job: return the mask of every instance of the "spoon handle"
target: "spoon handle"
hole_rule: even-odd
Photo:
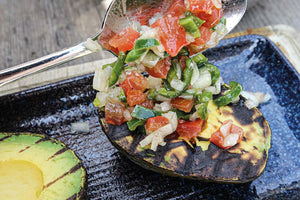
[[[87,55],[93,52],[85,47],[85,42],[83,42],[79,44],[68,49],[57,52],[51,54],[31,61],[6,69],[0,71],[0,87],[4,85],[12,82],[22,78],[54,67],[58,65],[77,58],[83,56]]]

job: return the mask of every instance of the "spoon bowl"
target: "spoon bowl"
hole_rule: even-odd
[[[27,76],[52,68],[60,64],[62,64],[74,59],[90,54],[101,49],[96,43],[92,43],[95,48],[90,48],[89,45],[92,41],[96,41],[101,34],[105,27],[117,32],[128,26],[135,26],[136,16],[135,14],[142,6],[144,11],[153,9],[158,7],[162,7],[162,13],[166,11],[173,1],[173,0],[158,1],[156,0],[113,0],[109,5],[100,30],[98,34],[88,39],[88,40],[70,48],[57,52],[51,54],[13,67],[6,69],[0,71],[0,87],[7,84]],[[239,23],[246,10],[247,4],[247,0],[222,0],[224,13],[224,17],[226,18],[226,26],[228,33]]]

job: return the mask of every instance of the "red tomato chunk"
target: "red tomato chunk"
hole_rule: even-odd
[[[148,83],[146,78],[142,77],[144,76],[140,74],[134,70],[132,71],[126,72],[126,78],[123,82],[118,85],[123,88],[125,92],[126,95],[128,91],[133,90],[139,90],[144,91],[147,87]]]
[[[221,126],[215,133],[213,133],[210,139],[210,141],[219,147],[224,149],[228,149],[239,143],[241,141],[242,141],[244,133],[242,129],[238,126],[234,125],[233,124],[232,120],[226,120]]]
[[[184,138],[188,140],[192,139],[194,137],[198,136],[201,132],[203,129],[205,122],[204,120],[200,119],[196,119],[195,121],[191,121],[181,120],[177,121],[179,122],[177,127],[176,131],[180,137]]]
[[[164,78],[164,80],[167,76],[168,71],[169,71],[171,63],[171,57],[169,56],[161,60],[152,68],[146,68],[146,70],[148,73],[150,75],[157,78]]]
[[[123,115],[125,109],[125,105],[118,101],[114,99],[107,99],[107,102],[105,106],[105,119],[107,123],[115,125],[120,125],[126,121]]]
[[[133,106],[138,105],[142,103],[146,100],[147,95],[140,90],[129,90],[126,95],[127,99],[127,104],[128,102],[129,106]]]
[[[159,27],[159,34],[160,40],[166,51],[168,53],[173,57],[174,57],[178,54],[182,47],[186,46],[189,43],[186,39],[186,32],[184,28],[180,25],[179,24],[179,17],[170,17],[166,16],[158,20],[151,26],[152,28]]]
[[[169,121],[166,117],[160,116],[155,116],[157,117],[153,117],[148,119],[146,125],[145,123],[145,128],[147,133],[150,132],[152,132],[168,124],[169,122]]]
[[[171,103],[173,107],[183,111],[187,113],[189,113],[193,107],[194,103],[194,99],[186,99],[178,97],[175,97],[177,98],[171,100]]]
[[[139,32],[130,27],[127,27],[119,32],[109,40],[109,44],[113,47],[118,49],[119,51],[123,51],[125,52],[129,50],[133,49],[135,41],[139,36],[140,34]]]

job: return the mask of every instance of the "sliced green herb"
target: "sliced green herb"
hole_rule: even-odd
[[[128,129],[131,131],[137,130],[135,129],[139,126],[141,126],[145,124],[145,121],[143,120],[138,119],[135,118],[131,119],[131,120],[127,122]]]
[[[119,100],[122,102],[127,102],[126,96],[124,90],[122,89],[121,88],[120,93],[118,96]]]
[[[118,56],[118,59],[114,64],[112,71],[111,76],[109,80],[109,87],[113,86],[118,80],[120,75],[122,72],[124,68],[124,61],[126,56],[125,53],[121,51]]]
[[[149,109],[139,105],[136,105],[132,113],[131,112],[132,117],[142,120],[145,120],[149,118],[157,116],[161,116],[161,113],[157,111]]]
[[[157,95],[157,93],[155,89],[150,89],[147,94],[148,99],[153,100],[155,100]]]
[[[138,50],[134,49],[130,51],[129,52],[126,57],[125,62],[126,63],[132,62],[137,60],[143,55],[147,52],[147,49],[142,49]]]
[[[160,44],[156,39],[152,38],[147,38],[149,39],[139,39],[135,41],[134,49],[137,50],[147,49],[152,47],[160,45]]]
[[[186,31],[187,32],[191,34],[194,38],[197,38],[201,36],[201,34],[199,28],[196,23],[195,24],[194,17],[192,16],[187,16],[187,17],[180,19],[179,22],[180,25],[183,26]]]
[[[181,91],[176,90],[170,91],[169,92],[166,88],[162,88],[157,92],[161,95],[168,98],[174,98],[178,96],[183,92],[186,90],[186,89],[190,84],[193,72],[193,62],[191,58],[188,58],[186,61],[186,67],[183,72],[183,78],[182,80],[184,83],[185,84],[183,90]]]
[[[207,58],[201,53],[200,53],[196,55],[192,57],[192,58],[197,65],[199,67],[206,63],[207,63],[208,59],[209,58]]]
[[[207,106],[208,108],[208,102],[204,103],[201,103],[198,109],[197,110],[197,114],[201,119],[206,120],[207,120],[208,115],[208,111]]]
[[[212,102],[219,107],[224,106],[230,103],[239,96],[239,95],[243,89],[243,88],[238,82],[232,81],[230,83],[229,81],[230,90],[226,92],[225,93],[223,96],[219,97]]]
[[[211,85],[214,85],[220,77],[220,70],[214,65],[209,63],[205,63],[200,69],[201,70],[207,69],[210,72],[211,76]]]

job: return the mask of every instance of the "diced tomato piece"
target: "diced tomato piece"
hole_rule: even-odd
[[[200,12],[196,14],[199,18],[206,21],[202,26],[204,26],[208,28],[211,28],[218,24],[223,15],[223,11],[222,9],[218,9],[215,7],[212,8],[212,13],[210,14],[208,14],[204,12]]]
[[[128,91],[127,92],[126,96],[127,100],[127,104],[128,102],[129,106],[132,106],[137,105],[142,103],[146,100],[147,96],[147,95],[140,90],[130,90]]]
[[[165,58],[160,60],[153,68],[146,68],[146,70],[149,74],[150,75],[157,78],[166,78],[171,65],[171,57],[169,56]]]
[[[165,14],[165,16],[166,16],[170,15],[174,17],[176,16],[178,17],[183,14],[186,10],[186,8],[184,4],[184,0],[175,0],[173,4],[170,6]]]
[[[167,17],[166,15],[166,17],[159,19],[153,24],[152,23],[152,28],[159,27],[159,34],[160,40],[166,51],[168,53],[173,57],[175,57],[181,49],[183,47],[190,43],[186,40],[186,32],[184,28],[180,25],[179,24],[179,17]]]
[[[210,141],[219,147],[223,149],[228,149],[239,143],[241,141],[242,141],[244,133],[242,129],[239,126],[233,125],[231,120],[226,120],[221,126],[215,133],[213,133],[210,139]],[[224,127],[226,126],[227,128]]]
[[[195,40],[192,44],[198,45],[198,46],[206,44],[210,39],[212,33],[211,32],[209,28],[202,26],[201,25],[200,30],[201,36],[199,38],[195,38]]]
[[[175,97],[177,98],[171,100],[171,104],[173,107],[183,111],[187,113],[189,113],[191,110],[194,104],[194,99],[186,99],[178,97]]]
[[[155,15],[153,14],[160,13],[162,12],[162,7],[158,7],[154,8],[151,7],[151,9],[147,6],[140,6],[140,8],[139,6],[135,12],[135,16],[134,14],[136,21],[139,21],[141,25],[149,25],[149,20]]]
[[[120,53],[119,52],[118,49],[113,47],[109,44],[109,40],[114,36],[117,34],[110,29],[111,28],[105,27],[100,35],[98,39],[98,42],[101,44],[103,48],[113,52],[116,54]]]
[[[105,119],[107,123],[115,125],[120,125],[126,121],[123,115],[125,108],[124,104],[114,99],[108,99],[106,104],[105,107]]]
[[[214,6],[212,2],[212,0],[188,0],[189,2],[189,10],[194,13],[203,12],[210,14],[211,14],[213,6]]]
[[[179,119],[178,124],[176,131],[179,135],[179,136],[187,139],[188,140],[192,139],[194,137],[199,135],[203,129],[205,122],[205,121],[201,119],[197,119],[194,121],[189,121]]]
[[[120,51],[124,51],[125,52],[129,50],[133,49],[135,41],[139,36],[140,34],[139,32],[130,27],[127,27],[119,32],[109,40],[109,45],[116,48]]]
[[[125,92],[126,95],[128,91],[133,90],[139,90],[144,91],[147,87],[148,83],[147,79],[140,74],[134,70],[126,72],[126,78],[123,82],[118,85],[123,88]]]
[[[146,100],[143,102],[138,105],[140,105],[147,108],[152,109],[153,109],[154,105],[154,101],[153,100],[149,100],[147,97]]]
[[[145,126],[145,128],[147,133],[150,132],[154,131],[168,124],[169,122],[168,118],[161,116],[157,116],[155,117],[149,118],[146,123]]]

